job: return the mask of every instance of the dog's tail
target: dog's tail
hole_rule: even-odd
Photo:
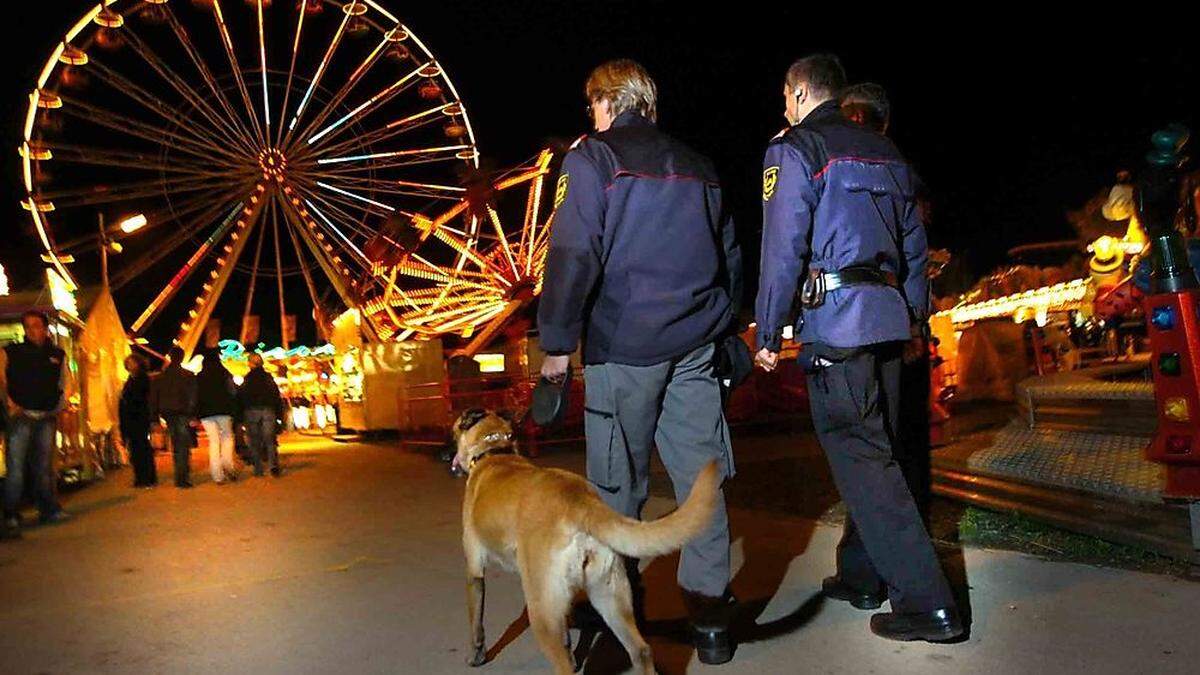
[[[721,480],[715,460],[706,465],[697,478],[688,497],[677,510],[657,520],[645,522],[622,516],[602,504],[597,504],[589,529],[590,534],[617,552],[625,556],[639,558],[660,556],[677,550],[704,530],[709,524],[713,515]]]

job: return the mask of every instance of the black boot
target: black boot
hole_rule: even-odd
[[[822,585],[822,592],[825,597],[832,599],[848,602],[857,609],[868,610],[878,609],[887,599],[886,591],[878,590],[874,592],[861,591],[854,588],[837,576],[832,576],[824,579]]]
[[[952,608],[944,608],[929,612],[913,613],[898,613],[892,612],[875,614],[871,617],[870,626],[873,633],[888,640],[907,641],[920,640],[936,642],[950,640],[959,636],[964,632],[963,624],[956,610]]]
[[[736,600],[729,591],[719,597],[707,596],[685,591],[684,596],[690,619],[691,638],[700,662],[709,665],[717,665],[727,663],[733,658],[734,644],[729,631],[730,616]]]

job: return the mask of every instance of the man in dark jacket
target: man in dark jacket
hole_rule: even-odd
[[[151,389],[151,405],[152,419],[164,418],[172,447],[175,485],[180,488],[192,488],[189,463],[193,439],[191,424],[195,412],[197,393],[195,376],[182,367],[184,356],[182,348],[174,347],[168,353],[169,362],[166,368],[153,379]]]
[[[247,438],[256,476],[262,476],[264,472],[263,463],[266,457],[272,476],[278,477],[280,473],[276,439],[277,420],[281,420],[283,413],[282,398],[273,377],[264,369],[262,356],[253,352],[249,357],[250,370],[244,378],[238,394],[247,434]]]
[[[157,474],[153,449],[150,444],[149,438],[152,416],[150,401],[150,379],[146,372],[146,365],[139,356],[131,354],[124,362],[128,375],[119,400],[119,415],[120,431],[129,453],[134,472],[134,487],[149,488],[157,485]]]
[[[923,520],[927,524],[931,497],[930,454],[931,450],[930,425],[931,366],[927,323],[920,321],[914,325],[916,334],[905,347],[902,359],[899,394],[899,425],[895,430],[894,455]],[[824,585],[829,595],[836,598],[847,588],[875,590],[875,599],[881,604],[885,596],[884,584],[873,567],[853,522],[848,517],[838,549],[837,575],[826,579]],[[878,84],[863,83],[846,87],[839,95],[839,106],[844,117],[886,136],[890,118],[890,104],[885,90]],[[923,224],[927,225],[927,209],[921,209],[922,196],[918,190],[918,209],[923,216]]]
[[[53,484],[53,457],[56,447],[57,415],[65,403],[64,396],[68,376],[65,352],[53,344],[50,337],[48,316],[38,311],[27,311],[22,318],[25,341],[8,345],[0,354],[0,389],[7,414],[5,459],[6,465],[3,506],[4,514],[3,537],[20,537],[21,523],[19,513],[27,466],[33,473],[32,480],[34,495],[42,522],[57,522],[70,517],[59,504],[55,496]]]
[[[547,354],[541,374],[554,381],[565,377],[570,356],[583,342],[588,477],[607,504],[627,516],[639,518],[647,496],[651,449],[656,445],[682,503],[700,469],[715,459],[726,477],[734,472],[719,383],[713,368],[715,344],[730,332],[740,294],[740,254],[712,162],[656,128],[656,86],[642,67],[631,61],[613,61],[600,66],[591,73],[585,90],[598,134],[578,140],[566,157],[556,187],[556,212],[539,313],[540,346]],[[708,530],[683,548],[677,577],[690,607],[699,659],[706,663],[723,663],[733,655],[726,629],[730,562],[728,523],[723,497]]]
[[[873,615],[870,628],[881,637],[904,640],[946,640],[963,631],[949,586],[893,453],[898,421],[899,381],[902,349],[927,316],[926,238],[916,207],[916,179],[909,165],[888,139],[843,117],[834,96],[845,84],[845,74],[835,56],[817,55],[797,61],[788,71],[784,90],[786,115],[791,126],[770,142],[764,159],[762,268],[757,308],[759,364],[769,371],[776,366],[784,327],[798,322],[814,428],[830,462],[833,476],[873,567],[888,588],[892,611]],[[878,588],[824,588],[827,594],[865,608],[879,607]],[[802,277],[799,318],[792,311],[797,288]]]

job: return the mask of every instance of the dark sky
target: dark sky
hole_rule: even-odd
[[[1009,5],[981,5],[925,17],[873,15],[866,11],[777,10],[782,3],[715,3],[432,0],[422,3],[385,0],[434,52],[455,81],[473,119],[481,151],[501,166],[529,159],[548,138],[573,136],[586,131],[581,87],[589,69],[604,59],[627,55],[643,62],[659,82],[661,126],[718,161],[746,243],[757,248],[760,162],[765,143],[782,127],[781,76],[794,58],[819,50],[839,54],[852,80],[882,83],[893,99],[893,136],[931,187],[935,200],[934,242],[968,258],[979,273],[1004,261],[1004,251],[1017,244],[1071,236],[1064,212],[1077,207],[1109,182],[1118,168],[1139,166],[1151,131],[1173,120],[1200,129],[1198,49],[1194,22],[1183,16],[1133,14],[1144,4],[1104,13],[1097,27]],[[8,41],[18,43],[5,63],[4,148],[15,149],[27,92],[45,55],[77,15],[95,2],[50,0],[8,8]],[[30,274],[8,244],[21,237],[30,251],[27,213],[9,206],[1,258],[18,284]],[[10,205],[19,200],[15,151],[3,163]],[[977,14],[982,10],[1006,12],[998,17]]]

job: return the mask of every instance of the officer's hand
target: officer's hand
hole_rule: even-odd
[[[570,362],[570,355],[564,355],[557,356],[553,355],[547,355],[544,360],[541,371],[542,377],[554,383],[559,383],[565,379]]]
[[[779,354],[766,348],[762,348],[757,354],[755,358],[756,364],[767,372],[773,371],[777,366]]]

